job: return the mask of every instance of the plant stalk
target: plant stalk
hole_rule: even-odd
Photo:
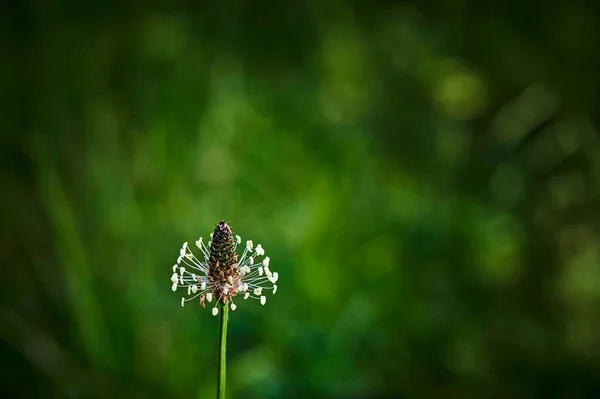
[[[219,332],[219,343],[218,366],[217,396],[217,399],[225,399],[226,385],[226,348],[227,328],[229,304],[226,303],[221,306]]]

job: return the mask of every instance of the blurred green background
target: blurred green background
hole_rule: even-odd
[[[0,6],[1,164],[1,230],[0,379],[5,397],[72,398],[213,398],[218,320],[195,302],[182,308],[168,281],[181,244],[209,234],[217,221],[224,218],[241,237],[263,245],[280,275],[279,290],[262,308],[256,301],[241,303],[229,322],[229,397],[234,398],[581,398],[600,397],[600,138],[597,128],[600,121],[600,11],[597,3],[583,1],[538,3],[441,0],[418,2],[365,1],[299,2],[47,1],[4,1]]]

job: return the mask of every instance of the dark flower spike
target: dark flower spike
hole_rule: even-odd
[[[266,302],[266,297],[262,292],[272,290],[275,295],[277,288],[278,273],[270,270],[270,257],[265,257],[260,261],[255,261],[260,257],[265,256],[265,251],[259,243],[254,249],[252,241],[247,241],[241,257],[237,256],[237,248],[241,241],[240,236],[234,235],[229,225],[225,221],[218,222],[210,236],[211,240],[205,245],[201,236],[195,243],[203,255],[203,262],[196,258],[186,242],[182,246],[177,262],[173,267],[173,274],[171,278],[173,292],[180,288],[187,289],[187,297],[182,297],[181,304],[199,297],[203,307],[206,299],[209,303],[215,300],[215,305],[212,309],[212,315],[218,315],[218,303],[229,303],[232,311],[236,309],[234,298],[239,295],[246,299],[250,298],[259,299],[263,306]]]

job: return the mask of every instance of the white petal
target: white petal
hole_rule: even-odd
[[[172,290],[174,293],[177,289],[178,285],[179,284],[175,283],[173,284],[172,285]]]
[[[208,302],[212,302],[212,297],[213,299],[212,293],[207,293],[206,296],[206,298]]]
[[[237,307],[233,302],[231,305],[231,310],[234,311],[235,311]]]
[[[248,293],[247,291],[244,296],[245,301],[246,300],[246,298],[247,300],[250,295],[249,291]]]
[[[247,240],[246,245],[246,249],[247,247],[248,251],[252,251],[253,245],[253,244],[252,240]]]
[[[194,294],[197,292],[197,285],[193,284],[195,285],[192,285],[191,289]]]
[[[212,310],[212,315],[215,316],[218,314],[218,308],[216,307],[215,306]]]
[[[277,289],[277,285],[273,285],[273,295],[276,293]]]
[[[183,308],[185,303],[185,299],[183,296],[181,299],[181,305]]]
[[[237,244],[240,244],[241,242],[241,237],[238,235],[236,235],[236,240]]]
[[[207,282],[203,281],[201,283],[201,290],[205,290],[206,288],[206,283]]]
[[[262,266],[258,268],[258,272],[259,276],[262,276],[263,274],[263,268]]]
[[[261,305],[265,305],[266,301],[266,297],[265,296],[261,296],[260,299]]]
[[[175,273],[174,273],[171,278],[171,281],[176,284],[177,283],[179,279],[178,280],[178,275]]]
[[[261,295],[262,291],[262,288],[258,287],[260,288],[255,288],[253,292],[254,292],[255,295]]]

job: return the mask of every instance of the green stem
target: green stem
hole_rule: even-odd
[[[217,399],[225,399],[226,385],[226,340],[227,332],[228,310],[229,308],[228,303],[221,305],[221,311],[219,331],[219,344],[218,367],[217,395]]]

